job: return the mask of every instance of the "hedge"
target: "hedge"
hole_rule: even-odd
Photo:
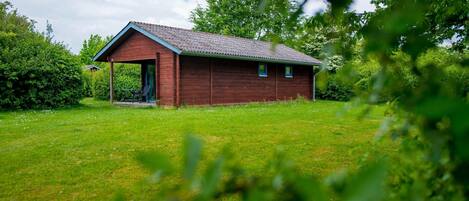
[[[19,15],[17,11],[12,9],[10,2],[0,2],[0,102],[0,109],[33,109],[54,108],[69,105],[78,104],[82,96],[82,81],[80,65],[78,60],[63,44],[52,41],[52,28],[48,25],[47,33],[43,34],[37,32],[32,21],[25,16]]]
[[[78,104],[82,96],[82,88],[81,71],[78,60],[67,50],[60,44],[52,44],[44,38],[39,36],[35,36],[18,42],[14,47],[9,47],[2,49],[1,53],[0,68],[0,109],[33,109],[54,108],[69,105]]]

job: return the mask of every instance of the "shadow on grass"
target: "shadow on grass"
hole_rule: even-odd
[[[106,101],[96,100],[92,98],[84,98],[77,104],[65,106],[57,108],[43,108],[21,109],[10,109],[0,108],[0,118],[4,118],[2,114],[1,113],[22,112],[38,112],[57,111],[77,110],[96,109],[98,108],[103,109],[107,109],[114,108],[114,106],[110,104],[110,103]]]

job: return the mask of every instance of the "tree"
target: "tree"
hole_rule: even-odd
[[[352,56],[356,56],[355,46],[361,41],[361,36],[358,32],[366,20],[366,15],[348,12],[344,13],[345,17],[338,21],[333,17],[332,9],[329,7],[326,11],[315,15],[306,19],[304,23],[300,22],[303,26],[297,40],[295,42],[296,48],[313,57],[323,60],[323,63],[326,69],[334,72],[343,66],[343,60],[351,60]]]
[[[257,0],[207,0],[208,6],[204,8],[200,6],[193,10],[190,18],[194,25],[194,30],[220,34],[229,35],[247,38],[282,42],[291,38],[295,29],[294,24],[289,24],[290,18],[299,6],[288,0],[269,1]]]
[[[112,36],[108,36],[104,38],[99,35],[95,34],[92,34],[89,38],[84,41],[81,49],[79,54],[80,60],[83,65],[89,65],[91,64],[98,65],[102,67],[105,64],[101,63],[93,62],[93,58],[112,38]]]
[[[46,38],[47,40],[52,41],[53,37],[54,37],[53,32],[54,32],[53,30],[52,23],[51,25],[47,19],[46,26],[46,30],[43,34]]]

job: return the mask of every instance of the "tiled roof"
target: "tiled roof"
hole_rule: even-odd
[[[203,32],[199,32],[190,30],[153,24],[138,22],[130,22],[134,24],[164,41],[181,50],[181,55],[187,55],[228,58],[276,62],[301,64],[308,65],[315,65],[320,64],[320,61],[314,58],[281,44],[277,44],[273,48],[272,43],[261,41],[237,37],[227,36]]]

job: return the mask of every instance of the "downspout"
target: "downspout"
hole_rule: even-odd
[[[278,101],[278,64],[276,64],[275,67],[275,101]]]
[[[213,71],[212,60],[211,58],[207,58],[209,59],[209,105],[212,105],[213,103]]]
[[[314,73],[313,76],[313,84],[312,95],[312,99],[314,103],[316,100],[316,73]]]
[[[312,101],[315,102],[316,100],[316,75],[322,71],[320,67],[318,69],[316,73],[316,69],[317,68],[313,67],[313,73],[312,88]]]
[[[179,54],[176,54],[175,52],[175,64],[176,72],[175,70],[176,76],[175,84],[176,90],[176,107],[180,107],[181,104],[180,99],[180,88],[181,80],[180,73],[181,69],[180,60]]]

